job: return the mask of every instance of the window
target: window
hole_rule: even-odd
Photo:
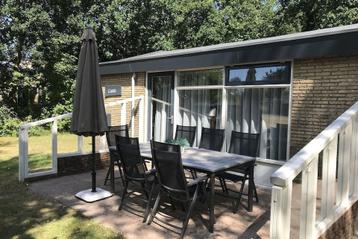
[[[223,70],[221,69],[210,69],[210,70],[188,71],[182,71],[178,72],[178,86],[199,86],[218,85],[222,85],[223,83]]]
[[[234,67],[227,68],[227,74],[226,85],[251,85],[274,84],[290,84],[290,65],[287,63],[283,64],[277,64],[255,65],[250,65]]]
[[[186,86],[184,90],[177,87],[179,99],[179,106],[176,123],[180,125],[191,126],[196,126],[197,130],[194,145],[198,145],[201,135],[201,127],[212,128],[220,128],[221,124],[221,111],[223,83],[223,69],[210,69],[208,70],[184,71],[177,73],[177,80],[178,86]],[[209,89],[206,87],[216,85],[217,85],[219,89]]]
[[[227,93],[228,97],[228,105],[226,131],[227,147],[230,144],[231,130],[248,133],[260,133],[259,152],[259,157],[264,159],[281,160],[285,161],[287,153],[288,118],[289,108],[289,87],[284,87],[282,88],[250,88],[228,89]]]

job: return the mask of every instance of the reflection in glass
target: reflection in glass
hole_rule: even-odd
[[[290,83],[290,76],[289,78],[290,73],[288,64],[282,64],[284,65],[279,65],[253,66],[249,66],[233,68],[228,70],[229,77],[228,78],[228,85],[237,85],[268,84],[286,84]]]
[[[152,124],[153,140],[164,142],[168,139],[172,138],[173,131],[172,122],[172,110],[173,104],[172,106],[173,90],[173,79],[171,75],[157,75],[159,76],[153,75],[155,76],[151,76],[152,84],[152,98],[153,116],[152,120],[153,120]]]
[[[178,86],[198,86],[217,85],[222,85],[223,81],[223,70],[221,69],[209,69],[211,70],[190,71],[186,71],[178,72]]]
[[[289,97],[289,88],[263,88],[259,89],[232,89],[228,90],[228,115],[226,127],[226,139],[227,146],[230,142],[231,131],[234,130],[239,132],[252,133],[260,133],[260,142],[259,157],[276,160],[286,160],[287,144]]]

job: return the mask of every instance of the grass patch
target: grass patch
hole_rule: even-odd
[[[0,238],[55,238],[59,239],[72,238],[121,238],[123,237],[89,219],[83,217],[71,209],[63,206],[57,202],[39,196],[29,191],[27,185],[18,182],[18,145],[17,138],[13,137],[0,137],[0,234]],[[33,164],[29,167],[37,168],[46,167],[49,153],[52,147],[46,147],[40,143],[38,147],[34,147],[29,144],[29,153],[32,149]],[[42,143],[47,142],[49,135],[39,136],[30,137],[30,140],[39,139]],[[70,136],[64,135],[64,143],[69,147],[73,147],[73,144],[78,143],[69,140]]]

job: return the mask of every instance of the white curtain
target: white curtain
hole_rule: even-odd
[[[289,95],[289,89],[283,88],[260,88],[262,89],[254,88],[250,89],[232,89],[228,90],[228,117],[226,131],[226,142],[228,147],[230,143],[231,130],[247,133],[260,133],[259,157],[277,160],[286,160],[287,144],[288,105]]]
[[[200,140],[201,132],[201,128],[204,127],[208,128],[213,127],[220,128],[221,106],[221,90],[214,90],[201,89],[197,90],[179,90],[179,109],[178,124],[186,126],[197,126],[196,138],[195,136],[194,146],[197,146]]]
[[[166,76],[162,77],[158,76],[153,82],[153,90],[152,101],[154,114],[154,118],[153,127],[154,125],[153,134],[153,139],[157,141],[165,142],[167,139],[172,138],[172,124],[171,120],[172,112],[172,97],[173,93],[172,84],[170,77]]]

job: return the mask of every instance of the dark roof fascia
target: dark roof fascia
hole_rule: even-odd
[[[180,55],[154,58],[150,59],[119,62],[114,62],[110,64],[104,64],[100,65],[100,71],[101,75],[106,75],[122,73],[157,71],[167,71],[179,69],[201,68],[208,67],[222,66],[262,62],[279,61],[284,61],[296,59],[316,58],[353,55],[358,54],[358,32],[349,32],[345,33],[286,41],[276,42],[247,46],[243,46],[229,49],[208,51],[204,52],[192,53],[185,55]]]

